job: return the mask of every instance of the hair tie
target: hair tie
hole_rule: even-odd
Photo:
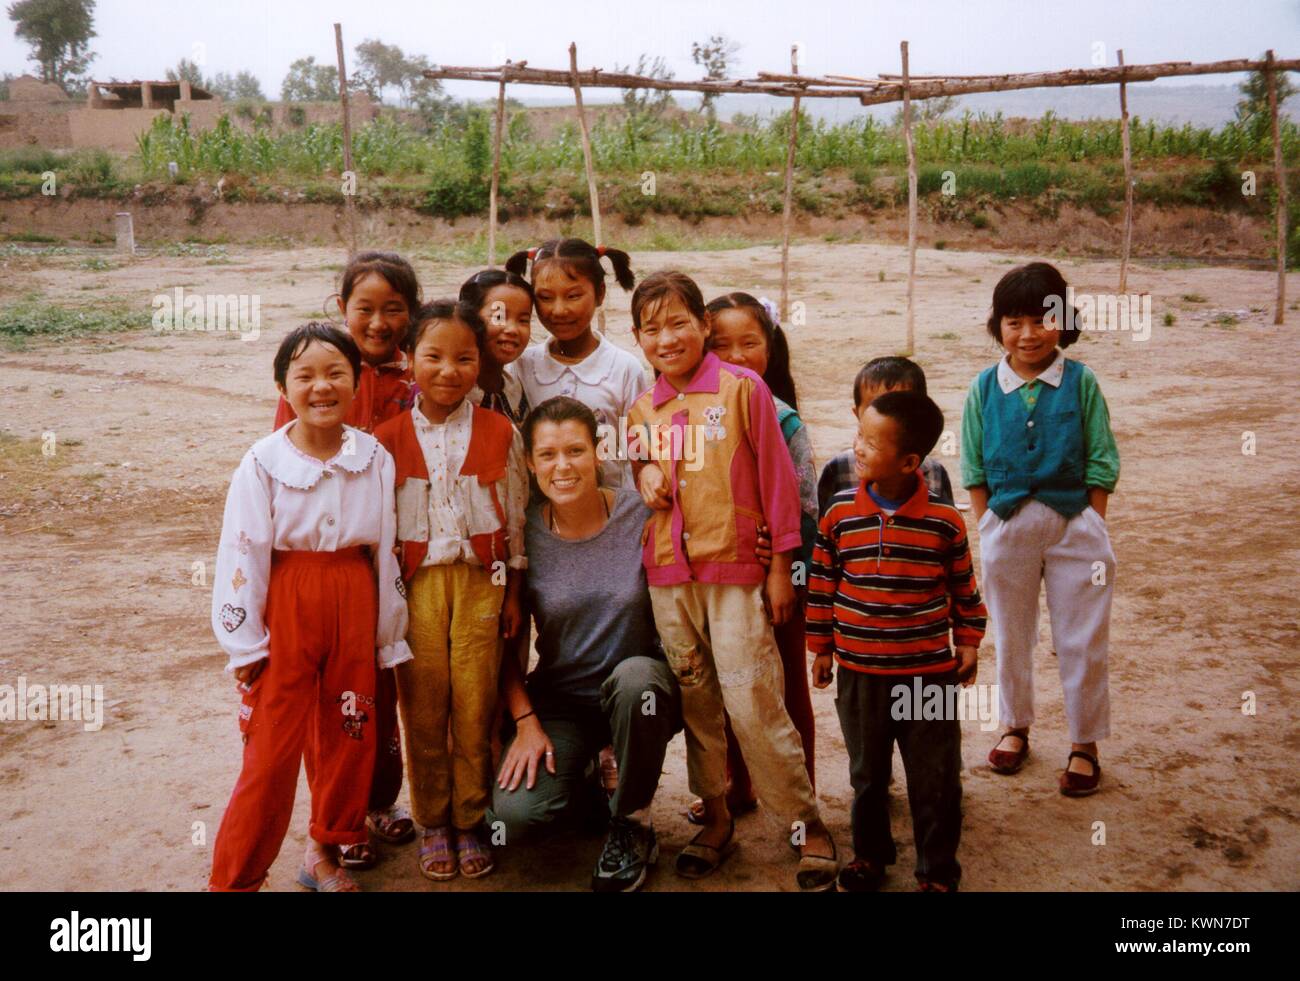
[[[766,297],[761,297],[758,301],[759,303],[767,313],[774,327],[781,327],[778,308],[773,301]]]
[[[606,252],[606,247],[603,245],[598,245],[595,250],[598,256],[603,257]]]
[[[538,247],[532,247],[527,252],[527,256],[530,262],[534,260],[538,251]]]

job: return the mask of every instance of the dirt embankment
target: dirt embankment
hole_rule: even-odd
[[[29,239],[33,236],[71,242],[107,243],[113,240],[115,212],[132,212],[137,243],[144,246],[180,241],[256,245],[341,246],[347,239],[348,222],[342,205],[289,199],[284,203],[222,201],[209,191],[155,196],[150,202],[50,197],[0,200],[0,239]],[[923,200],[918,239],[920,246],[1108,258],[1119,253],[1122,228],[1119,216],[1106,217],[1069,205],[1061,205],[1053,221],[1044,220],[1040,207],[1032,202],[1005,202],[989,209],[987,227],[935,218]],[[1252,265],[1269,263],[1274,234],[1271,217],[1215,211],[1207,208],[1137,206],[1132,249],[1134,257],[1216,259]],[[605,239],[630,247],[662,247],[666,238],[685,244],[721,239],[778,240],[781,234],[781,216],[757,209],[740,216],[705,217],[696,222],[658,214],[632,224],[616,214],[604,216]],[[399,248],[461,241],[486,234],[486,220],[474,217],[449,220],[425,215],[413,208],[366,206],[358,207],[358,239],[362,246]],[[906,209],[903,205],[838,216],[799,215],[793,224],[795,238],[906,243]],[[538,214],[502,223],[498,233],[502,241],[539,239],[589,224],[589,218],[569,214]]]

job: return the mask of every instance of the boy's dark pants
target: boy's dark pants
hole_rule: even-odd
[[[912,717],[912,675],[872,675],[837,666],[837,709],[850,761],[850,779],[854,794],[851,819],[855,858],[876,862],[882,867],[895,863],[896,851],[890,828],[888,794],[894,741],[898,743],[905,771],[917,856],[916,877],[937,882],[956,882],[962,873],[956,855],[961,829],[961,774],[960,724],[957,719],[894,719],[895,687],[902,685],[908,690],[904,703]],[[957,685],[956,671],[921,676],[923,685]]]

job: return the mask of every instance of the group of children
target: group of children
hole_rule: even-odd
[[[791,372],[789,348],[772,305],[741,292],[708,301],[683,272],[656,272],[636,284],[627,253],[571,239],[549,241],[469,278],[455,298],[424,304],[412,266],[395,253],[359,253],[344,271],[337,301],[346,329],[313,321],[288,333],[274,359],[280,401],[273,432],[250,448],[231,481],[218,556],[212,623],[242,692],[243,766],[215,843],[211,889],[258,890],[288,830],[301,758],[312,795],[311,829],[298,881],[318,891],[356,891],[350,870],[375,863],[374,840],[401,844],[420,832],[419,871],[432,880],[485,876],[494,868],[488,809],[500,660],[526,651],[529,629],[519,601],[528,566],[522,530],[531,487],[519,428],[530,412],[557,395],[577,399],[629,444],[600,463],[604,486],[635,485],[653,513],[643,537],[643,561],[659,640],[681,690],[695,836],[675,860],[678,874],[695,879],[713,872],[733,850],[735,817],[759,803],[789,831],[801,891],[877,889],[894,858],[887,799],[893,743],[902,751],[917,847],[920,888],[949,892],[959,881],[961,733],[956,719],[898,718],[893,690],[900,681],[971,685],[987,617],[945,469],[928,457],[945,425],[918,366],[904,358],[876,358],[854,380],[855,446],[817,475]],[[1074,749],[1060,782],[1063,794],[1091,794],[1101,781],[1095,742],[1108,734],[1105,648],[1114,563],[1104,527],[1105,501],[1118,476],[1118,460],[1096,377],[1060,351],[1077,339],[1076,324],[1044,321],[1045,298],[1064,295],[1065,283],[1053,267],[1035,263],[1010,272],[995,290],[988,330],[1008,353],[972,383],[963,418],[962,473],[979,521],[985,590],[996,628],[1001,713],[1009,728],[988,758],[995,771],[1015,773],[1027,758],[1039,581],[1045,578]],[[812,684],[827,687],[838,664],[837,709],[849,750],[854,858],[842,867],[814,791],[814,731],[807,658],[813,652]],[[655,376],[649,383],[640,360],[591,328],[606,295],[606,260],[631,301],[634,338]],[[396,805],[403,776],[399,708],[413,816]],[[530,345],[533,311],[551,337]]]

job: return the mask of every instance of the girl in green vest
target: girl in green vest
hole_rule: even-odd
[[[981,372],[971,385],[964,407],[962,429],[962,476],[978,521],[984,590],[995,629],[1001,721],[1008,728],[988,756],[991,768],[1002,775],[1019,772],[1029,755],[1029,729],[1033,721],[1032,653],[1038,639],[1039,590],[1045,586],[1072,747],[1058,786],[1066,796],[1088,796],[1100,788],[1101,773],[1096,744],[1110,733],[1107,668],[1108,636],[1115,567],[1105,519],[1108,498],[1118,481],[1119,459],[1105,401],[1092,371],[1063,352],[1078,339],[1077,311],[1065,303],[1066,283],[1060,272],[1047,263],[1031,263],[1009,271],[995,287],[987,330],[1006,352],[1000,361]]]

